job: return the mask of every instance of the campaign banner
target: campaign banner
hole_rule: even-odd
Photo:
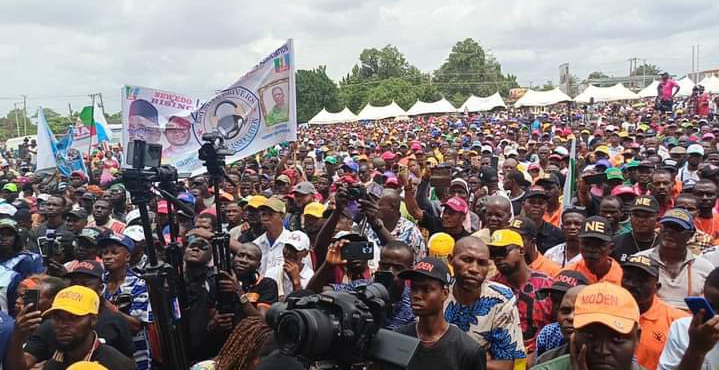
[[[224,139],[224,145],[234,154],[226,159],[228,163],[238,160],[285,141],[295,141],[297,136],[295,81],[295,60],[292,40],[288,40],[284,45],[274,51],[238,80],[198,107],[194,106],[196,101],[190,97],[164,91],[126,85],[122,91],[123,144],[126,151],[130,142],[136,139],[163,144],[162,162],[177,167],[179,173],[201,174],[206,170],[196,152],[203,143],[202,136],[207,133],[213,133]]]

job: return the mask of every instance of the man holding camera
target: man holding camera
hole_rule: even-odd
[[[418,322],[398,328],[397,332],[420,339],[420,344],[407,369],[412,370],[435,369],[459,370],[470,369],[486,369],[486,354],[479,344],[456,326],[448,323],[444,317],[444,305],[449,296],[450,282],[451,278],[448,267],[443,261],[432,257],[428,257],[419,261],[413,269],[400,272],[398,277],[409,281],[411,290],[412,310],[418,318]]]

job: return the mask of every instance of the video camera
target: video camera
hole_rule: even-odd
[[[388,311],[389,294],[386,287],[378,282],[358,288],[357,293],[339,292],[328,292],[300,297],[289,297],[285,303],[275,303],[268,311],[266,316],[269,326],[273,328],[281,352],[286,355],[297,356],[308,360],[332,363],[347,366],[364,363],[368,360],[382,362],[404,367],[408,365],[419,343],[418,339],[387,330],[382,328]]]
[[[50,232],[46,236],[37,238],[37,244],[42,256],[43,260],[46,263],[56,255],[64,253],[63,248],[57,236],[54,232]]]
[[[163,185],[177,184],[178,178],[178,174],[176,168],[168,165],[161,165],[161,161],[162,145],[149,143],[140,140],[136,140],[128,147],[128,164],[132,165],[132,169],[124,169],[122,173],[122,181],[133,197],[146,195],[150,195],[150,189],[153,183],[158,182],[162,184],[164,189],[168,187]]]

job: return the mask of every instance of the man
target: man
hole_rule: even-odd
[[[699,210],[698,215],[694,220],[695,226],[697,229],[709,234],[717,245],[719,241],[719,214],[714,214],[713,210],[717,200],[717,196],[719,191],[719,187],[712,181],[707,179],[701,179],[695,183],[693,194],[697,197]]]
[[[613,259],[609,255],[612,249],[612,238],[613,232],[608,220],[600,216],[594,216],[586,219],[579,235],[580,254],[582,255],[582,260],[576,263],[569,265],[564,269],[578,271],[588,278],[589,283],[592,284],[599,282],[607,282],[620,285],[622,276],[622,270],[619,264]]]
[[[638,173],[637,183],[633,187],[635,191],[638,195],[645,195],[649,194],[649,189],[651,181],[651,174],[656,170],[656,165],[654,162],[647,160],[641,160],[637,168],[637,175]],[[654,145],[658,145],[655,138],[651,138]],[[646,150],[650,149],[656,151],[656,147],[651,146]],[[645,148],[649,144],[647,140],[645,140]]]
[[[543,255],[537,250],[536,243],[537,228],[533,221],[523,216],[518,216],[513,219],[510,224],[510,228],[521,235],[524,246],[524,258],[529,268],[533,271],[541,272],[550,277],[556,276],[561,270],[560,266]]]
[[[407,207],[413,217],[418,220],[418,225],[428,230],[430,235],[440,232],[444,232],[452,236],[456,241],[466,236],[469,236],[469,232],[464,228],[463,223],[469,210],[467,203],[460,197],[452,197],[448,199],[442,204],[443,210],[440,217],[434,215],[419,208],[415,199],[411,196],[406,198]]]
[[[511,289],[501,284],[485,280],[490,264],[489,248],[477,237],[465,237],[458,241],[449,259],[454,272],[455,281],[450,290],[450,296],[445,306],[445,318],[449,323],[457,325],[462,331],[466,332],[476,340],[489,355],[488,368],[507,370],[513,369],[515,365],[524,366],[527,356],[523,346],[521,326],[515,297]]]
[[[243,220],[242,219],[243,212],[239,201],[230,201],[224,205],[223,212],[224,212],[224,216],[223,220],[227,223],[227,229],[229,233],[231,238],[237,240],[237,239],[241,233],[242,229],[241,225]]]
[[[655,296],[660,286],[659,281],[659,269],[656,262],[645,256],[630,256],[622,264],[623,271],[622,286],[629,291],[637,302],[641,316],[640,321],[641,333],[639,345],[637,349],[636,356],[639,363],[648,370],[656,370],[659,358],[666,343],[670,325],[677,319],[688,316],[688,314],[675,308],[669,306]]]
[[[399,273],[399,278],[408,280],[411,287],[412,307],[413,311],[418,318],[418,322],[397,329],[397,332],[420,339],[420,345],[407,368],[411,370],[438,369],[458,370],[463,369],[486,369],[486,355],[479,344],[469,336],[454,325],[447,323],[443,314],[444,304],[448,297],[451,277],[447,265],[436,258],[426,257],[418,262],[413,270],[406,270]]]
[[[515,230],[506,229],[495,231],[488,246],[490,251],[490,257],[496,266],[499,273],[492,280],[511,288],[513,293],[517,298],[517,305],[519,313],[525,348],[530,359],[534,356],[536,335],[540,329],[551,322],[551,301],[547,299],[538,299],[534,293],[538,290],[552,286],[552,279],[543,273],[531,270],[526,263],[524,256],[525,252],[522,237]]]
[[[285,212],[285,205],[283,201],[276,197],[271,197],[264,202],[259,208],[261,220],[266,232],[252,242],[262,249],[262,262],[258,271],[263,275],[269,269],[273,267],[281,267],[283,263],[282,252],[283,254],[283,242],[288,239],[290,235],[290,231],[285,228],[283,223],[283,219]],[[306,257],[306,263],[310,263],[309,258]]]
[[[292,212],[285,217],[286,226],[290,231],[301,230],[302,226],[302,216],[305,206],[313,201],[317,192],[314,186],[311,182],[299,182],[290,193],[293,198],[293,203]]]
[[[310,248],[309,239],[306,234],[300,231],[291,231],[288,237],[284,240],[283,255],[283,265],[272,267],[267,269],[265,276],[276,281],[278,288],[278,298],[281,302],[288,295],[295,291],[301,290],[305,288],[314,274],[312,266],[302,262],[309,253]]]
[[[560,181],[556,174],[546,174],[538,179],[535,183],[542,187],[547,195],[547,209],[543,217],[545,221],[556,227],[560,227],[562,209],[559,198],[562,194]]]
[[[525,194],[525,188],[531,184],[529,183],[521,171],[514,169],[504,173],[503,184],[503,188],[507,197],[511,200],[513,214],[516,215],[520,214],[522,209],[522,200]],[[505,164],[512,159],[508,159],[504,162]]]
[[[309,238],[311,247],[314,245],[320,231],[324,223],[324,217],[325,205],[318,202],[313,202],[306,205],[303,212],[303,227],[302,229]]]
[[[561,230],[566,241],[548,249],[543,255],[548,259],[556,263],[563,268],[571,264],[581,261],[582,257],[579,250],[579,234],[586,218],[586,214],[584,208],[571,208],[565,209],[562,215],[562,223]]]
[[[124,185],[120,183],[115,183],[110,188],[110,199],[112,206],[112,217],[117,220],[124,223],[125,221],[125,216],[127,212],[127,193],[126,189]]]
[[[382,196],[377,203],[378,207],[378,216],[387,230],[391,230],[390,234],[397,240],[401,241],[412,247],[416,262],[427,254],[427,248],[422,235],[416,225],[401,215],[401,197],[398,191],[393,189],[384,189]]]
[[[629,230],[622,229],[621,221],[624,219],[623,204],[622,200],[615,196],[609,195],[602,198],[599,207],[599,215],[609,220],[613,230],[614,230],[614,236],[624,233]]]
[[[704,323],[704,310],[691,316],[678,319],[671,324],[665,346],[659,359],[658,370],[678,370],[715,369],[719,368],[719,347],[717,343],[719,339],[719,318],[717,314]],[[713,270],[707,277],[703,287],[704,295],[707,300],[715,310],[719,305],[719,268]]]
[[[266,197],[259,195],[254,195],[249,197],[248,202],[245,208],[245,212],[246,222],[242,225],[240,225],[239,234],[236,228],[231,231],[231,238],[233,230],[237,236],[236,239],[241,243],[248,243],[258,238],[265,233],[265,229],[262,223],[259,208],[262,205],[267,201]]]
[[[585,287],[578,293],[575,304],[573,323],[574,331],[570,344],[570,354],[558,357],[550,361],[537,365],[532,369],[541,370],[585,370],[592,369],[640,370],[644,369],[633,361],[634,355],[639,343],[640,332],[639,323],[640,315],[638,307],[632,296],[623,288],[614,284],[603,282]]]
[[[552,359],[569,353],[569,347],[568,343],[574,330],[573,324],[574,308],[577,295],[586,284],[587,282],[585,277],[576,271],[562,271],[550,288],[546,288],[539,292],[540,296],[548,292],[551,298],[552,302],[553,317],[555,317],[556,321],[544,327],[539,333],[537,339],[537,358],[535,363],[539,363],[546,362]]]
[[[274,104],[271,110],[267,115],[266,120],[269,125],[273,125],[279,123],[286,122],[288,118],[289,111],[288,106],[285,100],[285,95],[282,87],[278,86],[274,86],[271,91]]]
[[[110,370],[138,369],[133,360],[127,357],[114,348],[102,342],[95,330],[98,319],[100,304],[100,298],[95,291],[87,287],[76,285],[61,290],[55,297],[51,308],[41,315],[52,320],[52,327],[57,348],[53,354],[45,363],[42,368],[46,370],[61,370],[78,361],[89,360],[100,364]],[[21,345],[40,324],[40,311],[29,311],[35,308],[29,305],[21,311],[17,318],[15,338],[13,339],[11,351],[15,353],[23,353]]]
[[[669,209],[673,208],[672,189],[674,185],[674,181],[672,179],[672,173],[666,170],[661,169],[655,171],[652,175],[650,184],[651,194],[655,197],[659,204],[659,210],[658,214],[660,217]]]
[[[564,236],[560,229],[544,220],[544,216],[547,212],[548,196],[543,187],[539,186],[533,186],[528,189],[523,202],[523,209],[524,215],[533,221],[538,226],[537,241],[537,245],[540,252],[543,253],[552,247],[560,243],[564,242]]]
[[[695,227],[695,232],[691,239],[687,243],[690,252],[696,255],[699,255],[713,247],[715,244],[712,237],[708,234],[700,230]],[[681,208],[687,210],[692,216],[694,218],[695,226],[699,211],[698,204],[699,203],[697,198],[694,194],[683,192],[678,195],[675,201],[676,208]]]
[[[54,235],[57,237],[64,236],[67,232],[64,216],[67,206],[68,206],[66,198],[58,196],[51,196],[45,203],[45,221],[41,224],[33,229],[30,234],[28,249],[32,251],[39,251],[37,242],[38,238]]]
[[[67,229],[75,235],[79,235],[82,229],[87,225],[88,219],[88,214],[84,209],[80,208],[81,209],[74,209],[69,211],[65,217],[66,225]]]
[[[664,113],[669,113],[673,112],[674,96],[680,91],[680,87],[677,82],[670,78],[668,72],[663,72],[661,75],[661,80],[657,87],[657,102],[658,110]]]
[[[624,233],[613,238],[614,248],[612,252],[612,258],[620,262],[624,261],[627,257],[636,253],[656,247],[659,243],[658,233],[655,231],[657,215],[660,207],[658,202],[652,195],[641,195],[636,197],[632,205],[629,209],[632,229],[629,233]]]
[[[73,253],[75,259],[66,263],[65,268],[70,272],[78,262],[86,260],[94,260],[101,263],[100,253],[100,249],[97,244],[97,241],[102,231],[101,229],[93,228],[84,228],[73,242]]]
[[[658,246],[636,254],[649,257],[658,262],[659,266],[659,281],[661,285],[658,291],[657,296],[669,305],[681,309],[687,309],[684,297],[701,295],[705,278],[715,268],[709,260],[702,258],[697,258],[688,250],[687,243],[694,234],[694,225],[692,216],[687,210],[677,208],[667,211],[659,221],[661,226],[659,237],[660,241]]]
[[[699,171],[699,166],[704,158],[704,148],[699,144],[691,144],[686,150],[688,157],[685,165],[679,169],[677,176],[678,180],[685,186],[693,185],[700,180]]]
[[[124,223],[114,219],[111,217],[112,207],[110,201],[103,199],[98,199],[93,206],[93,221],[88,223],[88,227],[95,227],[95,226],[109,230],[117,234],[122,234],[125,227]]]
[[[500,229],[507,228],[512,217],[512,206],[508,198],[498,195],[493,195],[485,198],[484,227],[471,235],[480,238],[484,243],[489,243],[492,233]]]
[[[25,248],[19,233],[19,229],[17,223],[10,218],[0,219],[0,267],[17,273],[23,279],[28,277],[33,274],[41,273],[45,270],[42,261],[42,257],[36,253],[30,252]],[[8,289],[10,280],[3,279],[2,290]],[[6,278],[13,274],[4,274]],[[4,306],[1,301],[0,306]]]

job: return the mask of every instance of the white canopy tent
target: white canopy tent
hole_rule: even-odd
[[[547,91],[541,91],[529,90],[513,104],[515,108],[524,107],[546,106],[564,102],[571,101],[572,99],[558,88]]]
[[[392,101],[389,105],[385,106],[379,107],[374,106],[368,103],[358,114],[358,120],[377,120],[384,119],[392,117],[404,116],[408,114],[401,108],[397,105],[395,101]]]
[[[706,77],[700,81],[700,85],[704,86],[705,90],[705,92],[712,93],[716,94],[719,93],[719,77],[715,76],[716,75],[712,75]]]
[[[685,77],[677,81],[678,84],[680,88],[679,93],[678,91],[677,96],[683,97],[687,97],[692,95],[692,91],[695,85],[692,80],[688,77]]]
[[[407,115],[412,116],[428,114],[445,113],[453,113],[457,112],[457,108],[454,107],[449,101],[444,98],[436,102],[432,103],[423,102],[418,100],[406,113]]]
[[[579,103],[589,103],[593,98],[595,102],[607,102],[625,100],[632,100],[640,98],[637,94],[625,87],[620,83],[609,87],[597,87],[593,85],[589,85],[583,92],[576,96],[574,100]]]
[[[654,80],[651,84],[642,89],[638,94],[639,98],[646,98],[655,97],[659,94],[657,94],[657,89],[660,81]]]
[[[331,113],[327,111],[323,108],[320,112],[308,121],[308,123],[314,125],[329,124],[340,123],[353,122],[358,120],[357,116],[353,113],[346,107],[342,111],[335,113]]]
[[[472,95],[465,101],[459,109],[460,112],[468,111],[469,112],[475,112],[488,111],[498,107],[505,108],[506,106],[502,98],[498,92],[490,96],[486,97],[479,97]]]

